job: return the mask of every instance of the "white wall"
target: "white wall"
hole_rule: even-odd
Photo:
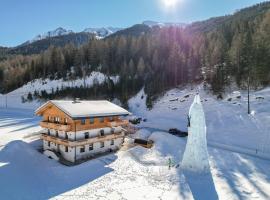
[[[112,150],[116,150],[120,148],[123,142],[123,138],[116,138],[118,139],[114,139],[114,145],[111,145],[111,140],[105,141],[104,142],[104,147],[101,148],[100,143],[101,142],[94,143],[93,146],[93,150],[89,150],[89,143],[88,145],[84,145],[85,149],[85,152],[80,152],[81,147],[84,147],[82,146],[77,146],[76,149],[76,159],[83,159],[88,158],[94,155],[99,153],[103,153],[109,151],[110,149]],[[65,146],[63,145],[58,145],[52,142],[50,142],[50,146],[48,146],[48,141],[43,140],[43,149],[46,150],[53,150],[59,152],[60,152],[64,159],[69,160],[67,161],[74,162],[75,160],[75,147],[68,147],[68,152],[65,152]],[[52,132],[51,135],[55,134],[55,132]],[[84,139],[84,132],[83,134],[82,133]],[[74,134],[69,134],[72,135]]]
[[[49,142],[44,140],[43,141],[43,149],[45,150],[49,149],[47,150],[51,150],[58,151],[58,147],[57,144],[56,144],[52,142],[50,142],[50,147],[48,144]]]
[[[81,154],[80,149],[84,146],[80,146],[76,147],[76,159],[79,159],[88,158],[94,155],[99,153],[103,153],[109,151],[111,148],[111,150],[115,150],[119,149],[123,142],[123,138],[116,138],[118,139],[114,139],[114,145],[111,145],[111,140],[105,141],[104,143],[104,147],[101,148],[100,146],[100,142],[94,143],[93,146],[93,150],[90,151],[89,149],[89,145],[84,145],[85,149],[85,152],[82,152]]]
[[[68,152],[65,152],[65,147],[64,145],[60,145],[59,151],[63,157],[65,159],[71,162],[75,162],[75,147],[68,147]]]

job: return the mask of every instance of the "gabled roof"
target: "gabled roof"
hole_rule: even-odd
[[[85,101],[57,100],[50,100],[37,109],[35,112],[36,115],[42,115],[43,111],[47,109],[48,106],[54,105],[65,113],[72,118],[97,117],[100,116],[120,116],[129,115],[130,113],[126,110],[121,107],[114,104],[108,101]]]

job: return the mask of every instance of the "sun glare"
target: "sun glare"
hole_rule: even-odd
[[[165,6],[168,7],[174,7],[178,2],[178,0],[162,0]]]

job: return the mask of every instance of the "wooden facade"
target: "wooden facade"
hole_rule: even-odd
[[[122,120],[117,116],[92,117],[87,117],[78,119],[74,119],[74,120],[61,110],[54,105],[48,105],[47,109],[45,109],[36,114],[38,114],[43,115],[43,120],[44,121],[40,122],[40,126],[44,128],[57,130],[64,131],[69,131],[73,132],[85,130],[101,128],[105,127],[126,126],[130,123],[126,120]]]

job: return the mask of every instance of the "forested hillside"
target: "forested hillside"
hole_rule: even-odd
[[[262,87],[268,85],[270,80],[270,3],[266,2],[236,12],[235,14],[194,23],[183,28],[179,27],[145,27],[145,25],[137,25],[131,28],[121,31],[102,40],[93,39],[86,44],[79,47],[71,44],[60,47],[51,46],[46,50],[39,54],[23,56],[19,55],[9,57],[0,63],[0,75],[1,93],[7,93],[36,78],[46,78],[57,79],[62,78],[69,79],[82,78],[94,71],[99,71],[109,75],[120,75],[120,81],[115,85],[108,83],[100,86],[112,96],[117,92],[118,96],[124,101],[131,95],[135,93],[144,85],[150,101],[156,95],[168,89],[182,84],[193,83],[204,81],[210,85],[214,93],[222,93],[227,85],[236,83],[238,87],[245,88],[247,84],[247,77],[250,76],[251,83],[254,88]],[[62,94],[73,96],[72,90],[70,93],[62,92]],[[90,88],[79,88],[82,92],[89,89]],[[81,96],[77,89],[76,96]]]
[[[94,37],[94,35],[90,33],[80,32],[82,33],[72,33],[65,35],[58,36],[45,38],[44,39],[35,41],[31,43],[26,43],[19,45],[19,46],[7,49],[6,53],[9,54],[13,55],[20,54],[25,55],[38,54],[48,49],[50,46],[63,47],[68,44],[73,44],[78,47],[81,45],[86,43]]]

